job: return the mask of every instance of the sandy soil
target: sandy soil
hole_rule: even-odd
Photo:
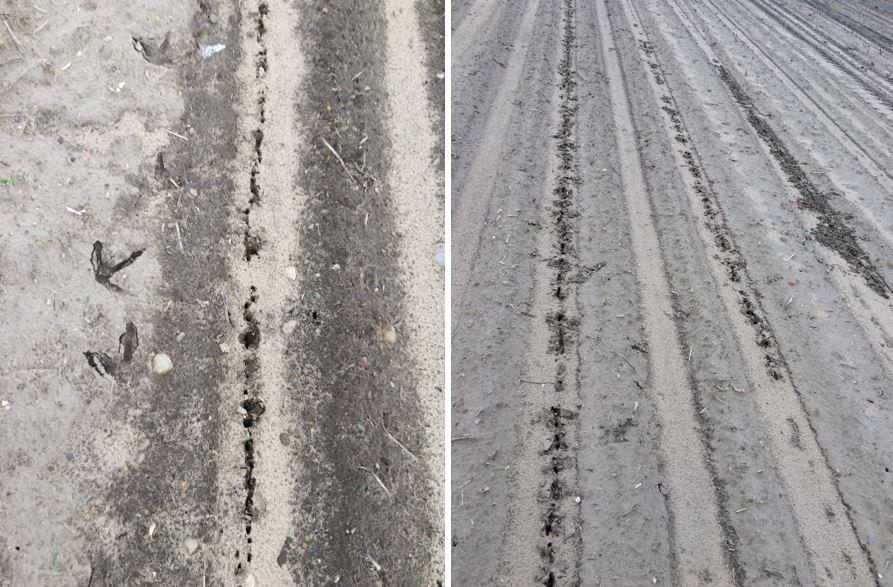
[[[443,4],[400,0],[322,5],[297,0],[236,0],[220,3],[6,2],[0,12],[0,297],[2,372],[0,391],[0,575],[1,585],[437,585],[443,578],[443,270],[441,261],[443,205]]]
[[[619,0],[453,3],[452,187],[453,261],[452,481],[454,585],[649,585],[888,585],[893,575],[891,444],[893,365],[891,134],[893,130],[889,9],[852,2]]]

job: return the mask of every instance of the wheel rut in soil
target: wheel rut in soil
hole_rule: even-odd
[[[804,54],[808,54],[811,59],[831,69],[835,75],[842,74],[847,78],[844,86],[852,89],[854,94],[859,95],[878,120],[879,124],[883,124],[890,118],[893,105],[893,96],[889,82],[881,76],[876,76],[868,63],[857,63],[858,51],[848,55],[843,44],[833,37],[818,35],[812,27],[806,25],[795,11],[788,11],[764,2],[756,0],[751,7],[738,3],[739,7],[763,22],[774,23],[789,36],[788,38],[805,46]],[[757,8],[765,17],[754,14]],[[767,30],[772,31],[766,23]]]

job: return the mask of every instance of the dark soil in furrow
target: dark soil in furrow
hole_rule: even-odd
[[[258,354],[261,343],[261,328],[254,305],[265,292],[259,292],[256,285],[252,284],[243,294],[239,324],[240,329],[238,340],[245,349],[239,374],[240,406],[246,412],[242,422],[246,432],[242,444],[244,455],[244,478],[243,487],[245,494],[241,514],[244,530],[244,543],[235,551],[235,575],[240,576],[251,564],[253,555],[253,540],[252,533],[255,510],[255,496],[258,480],[255,470],[257,465],[257,453],[254,433],[265,410],[262,385],[259,381],[260,362]],[[269,5],[261,0],[256,14],[252,14],[258,49],[252,60],[255,66],[255,82],[258,87],[256,110],[250,114],[255,125],[252,133],[253,145],[250,160],[247,205],[242,212],[243,230],[244,262],[249,263],[261,253],[264,244],[263,239],[257,229],[252,227],[252,213],[261,202],[262,196],[260,169],[263,159],[267,88],[268,52],[266,38]]]
[[[579,320],[569,313],[568,298],[577,295],[571,272],[579,266],[576,252],[577,228],[576,190],[580,180],[576,155],[577,105],[575,61],[574,57],[576,37],[575,30],[576,9],[574,0],[565,0],[563,4],[562,41],[562,59],[558,67],[559,96],[559,126],[555,135],[558,164],[552,207],[553,255],[548,264],[553,268],[552,293],[554,297],[554,311],[546,317],[550,333],[549,352],[555,355],[557,362],[552,404],[543,419],[548,429],[547,468],[546,510],[543,522],[544,543],[542,552],[544,568],[543,584],[547,586],[578,583],[576,566],[565,569],[564,561],[568,556],[566,551],[573,549],[570,528],[564,524],[569,487],[566,486],[567,471],[576,471],[576,460],[566,441],[566,427],[572,425],[576,407],[570,399],[577,396],[579,374],[576,369],[568,369],[568,357],[576,357]]]
[[[765,119],[759,115],[750,98],[740,85],[724,66],[717,65],[718,72],[729,91],[743,110],[749,123],[764,142],[790,182],[800,194],[798,206],[815,214],[819,223],[811,232],[818,242],[841,256],[854,271],[862,275],[867,285],[882,297],[889,298],[890,287],[859,242],[860,238],[848,224],[848,217],[833,207],[832,200],[835,194],[820,191],[809,178],[798,162],[791,154]]]
[[[777,344],[767,322],[758,296],[749,292],[753,289],[753,283],[747,272],[747,263],[734,241],[734,237],[727,224],[707,171],[703,166],[696,148],[691,141],[675,100],[666,83],[661,65],[651,44],[645,41],[641,47],[647,58],[648,65],[659,86],[666,88],[666,93],[660,97],[662,110],[667,114],[676,133],[675,140],[694,182],[692,187],[698,195],[705,210],[707,227],[722,255],[720,260],[727,272],[728,278],[736,285],[740,309],[754,329],[757,345],[766,350],[765,367],[770,376],[777,380],[783,378],[782,368],[783,360],[777,349]]]
[[[215,521],[217,486],[217,463],[214,454],[218,439],[217,388],[223,377],[216,340],[230,327],[218,293],[229,272],[226,261],[229,210],[227,204],[233,201],[233,187],[227,172],[235,158],[234,143],[236,115],[231,97],[237,90],[233,73],[240,58],[237,18],[222,23],[213,6],[205,4],[195,17],[192,27],[196,41],[202,43],[225,42],[229,52],[214,62],[202,62],[194,53],[183,59],[180,67],[187,108],[182,121],[193,141],[171,141],[163,155],[166,173],[185,189],[197,188],[220,199],[217,206],[198,211],[186,200],[159,194],[167,200],[171,216],[189,228],[189,249],[184,252],[175,247],[158,248],[163,277],[160,295],[169,301],[154,317],[151,337],[139,343],[149,350],[176,349],[174,369],[164,377],[151,378],[150,407],[139,416],[139,433],[149,442],[143,459],[111,482],[104,493],[105,512],[127,528],[112,550],[90,552],[92,587],[142,583],[151,580],[164,584],[200,584],[205,570],[182,556],[182,543],[171,541],[169,532],[155,540],[145,540],[142,535],[150,521],[197,524],[197,538],[202,542],[215,543],[219,530]],[[109,415],[124,422],[134,401],[124,384],[114,392]],[[149,178],[156,161],[146,162],[142,184],[143,194],[170,187],[165,178],[163,186]],[[148,204],[139,196],[130,201],[119,201],[118,215],[127,216],[142,210]],[[208,577],[222,577],[229,569],[207,568]],[[179,345],[177,335],[188,331],[190,344]],[[201,306],[195,301],[210,298],[212,304]],[[187,364],[195,368],[175,368]]]
[[[356,0],[328,6],[299,5],[300,26],[307,45],[303,48],[308,68],[297,109],[307,133],[298,185],[306,193],[306,205],[300,225],[302,297],[292,311],[300,324],[289,340],[294,398],[303,406],[298,417],[311,450],[301,458],[309,486],[295,489],[307,498],[299,506],[303,523],[286,558],[299,562],[292,570],[296,580],[311,584],[330,584],[337,578],[347,584],[424,585],[431,539],[440,520],[430,520],[425,466],[407,459],[398,446],[386,437],[389,431],[406,446],[424,446],[422,417],[401,323],[403,291],[400,281],[393,209],[386,181],[389,167],[384,78],[386,19],[381,3]],[[336,158],[323,141],[339,153]]]

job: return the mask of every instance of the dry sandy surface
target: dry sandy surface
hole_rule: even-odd
[[[893,585],[893,72],[893,7],[879,3],[784,0],[523,0],[464,0],[452,4],[452,295],[452,576],[454,585]]]
[[[0,441],[0,585],[438,585],[443,578],[443,269],[440,255],[443,239],[443,3],[406,0],[319,2],[291,0],[100,2],[11,0],[0,4]]]

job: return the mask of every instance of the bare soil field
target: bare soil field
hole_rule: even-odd
[[[219,2],[11,2],[0,5],[0,369],[0,585],[439,585],[443,578],[443,116],[444,66],[443,3],[394,0],[318,3],[299,0],[247,0]]]
[[[881,3],[780,0],[594,0],[467,1],[452,4],[452,442],[452,576],[454,585],[893,585],[893,81],[893,9]]]

